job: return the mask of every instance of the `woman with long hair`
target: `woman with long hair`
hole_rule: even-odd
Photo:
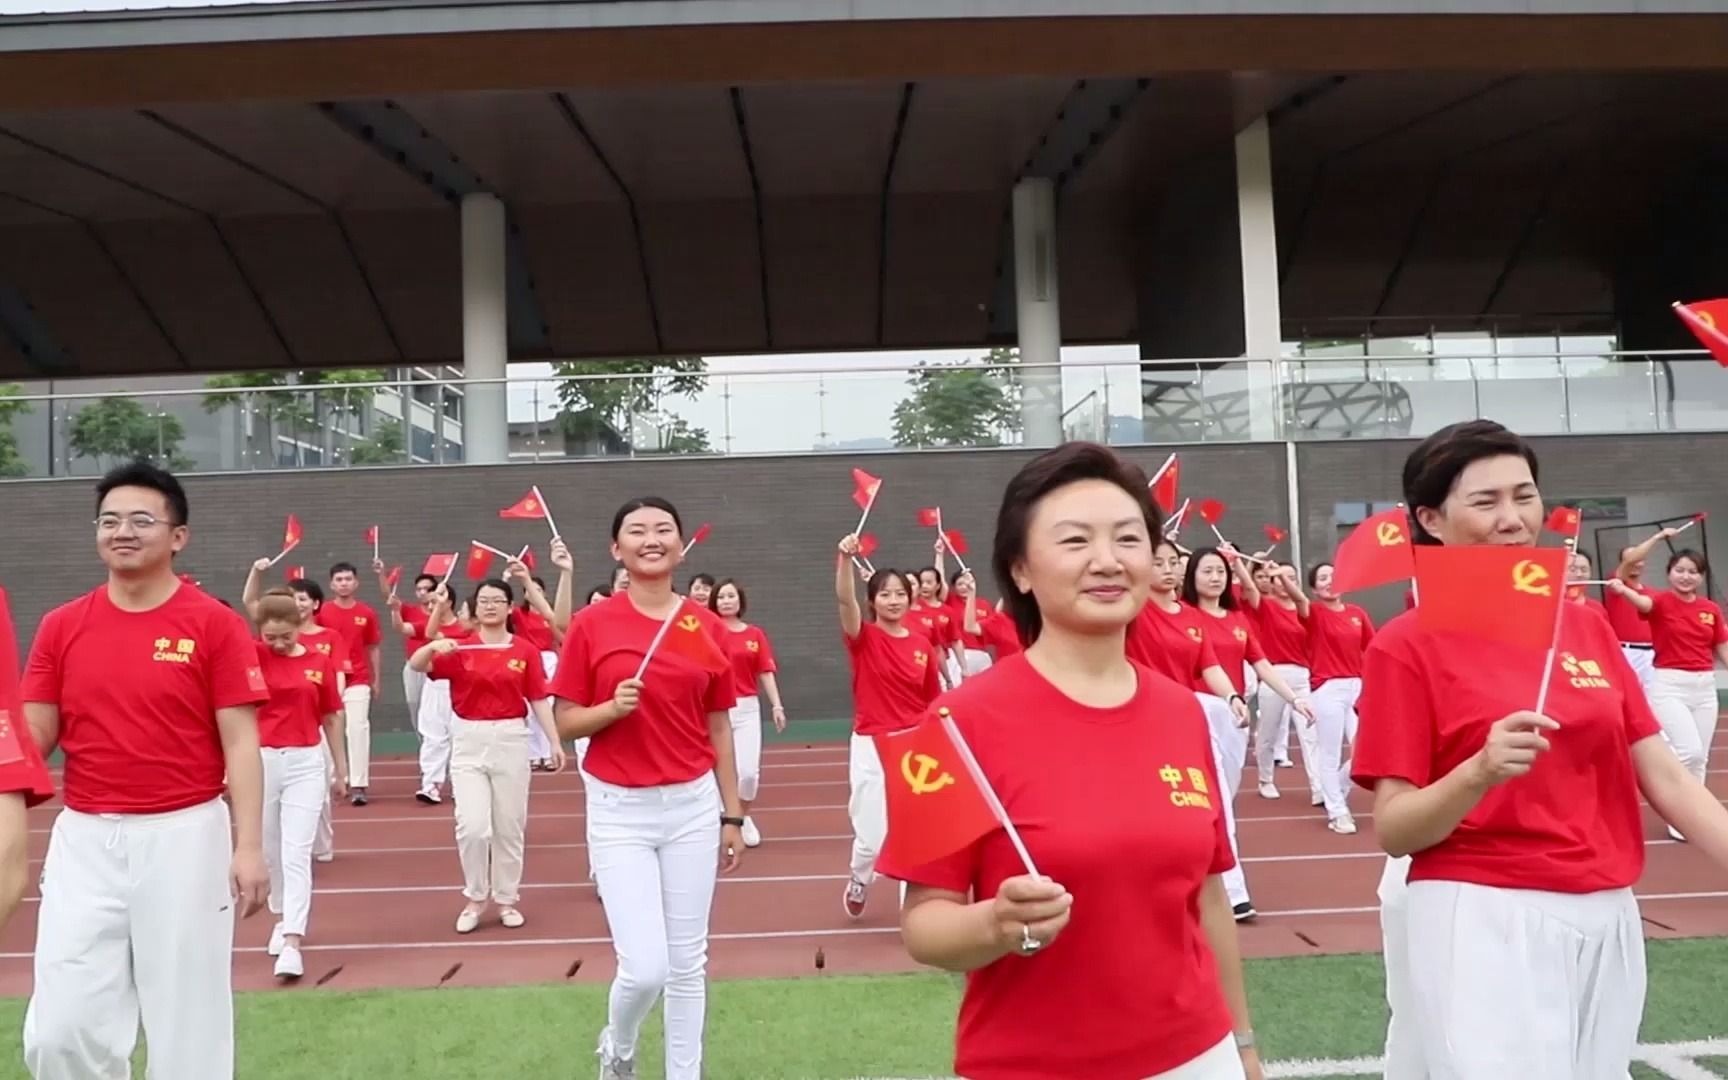
[[[857,580],[848,561],[858,554],[858,537],[852,534],[840,539],[835,582],[840,625],[852,671],[853,722],[849,756],[849,815],[853,832],[849,879],[843,894],[843,908],[850,919],[862,918],[887,826],[885,776],[873,737],[913,727],[926,706],[941,692],[940,674],[941,655],[937,644],[908,624],[914,613],[918,587],[909,574],[884,568],[871,575],[866,590],[867,616],[857,597]]]
[[[1283,566],[1270,560],[1256,565],[1242,591],[1242,600],[1267,658],[1286,685],[1305,699],[1311,694],[1307,633],[1288,590]],[[1257,718],[1254,743],[1259,795],[1270,800],[1281,797],[1275,778],[1275,767],[1289,766],[1290,717],[1295,713],[1282,698],[1262,681],[1257,698]],[[1295,725],[1313,807],[1325,805],[1320,786],[1314,724],[1298,721]]]
[[[734,578],[725,578],[712,588],[709,607],[721,618],[730,637],[728,651],[731,657],[736,703],[730,711],[738,775],[738,788],[744,822],[741,831],[746,848],[759,846],[762,837],[749,812],[759,792],[762,743],[761,703],[757,686],[767,696],[771,710],[771,718],[777,732],[784,732],[787,720],[777,681],[778,669],[770,639],[760,627],[743,621],[749,605],[742,585]]]
[[[335,785],[337,798],[345,793],[342,778],[347,775],[343,709],[338,671],[330,655],[309,649],[302,641],[303,612],[293,591],[279,587],[246,604],[258,624],[257,658],[270,699],[257,710],[257,726],[264,773],[263,848],[270,881],[269,910],[278,916],[267,951],[276,958],[275,976],[297,980],[304,972],[301,947],[310,916],[313,848],[328,787]],[[327,773],[321,737],[335,757],[334,779]]]
[[[524,838],[531,778],[524,710],[530,707],[551,744],[553,772],[562,771],[566,759],[554,729],[546,682],[538,651],[511,629],[512,588],[500,578],[482,581],[473,594],[474,632],[466,641],[440,636],[421,648],[410,661],[415,668],[448,681],[452,709],[450,777],[455,813],[455,836],[467,902],[454,924],[458,934],[475,931],[490,902],[498,904],[501,925],[512,930],[526,923],[518,907],[524,860]]]
[[[982,625],[993,613],[993,609],[976,594],[976,579],[969,571],[956,571],[953,575],[946,603],[952,621],[959,629],[963,660],[963,674],[967,677],[981,673],[992,665],[992,642],[984,635]]]
[[[698,1080],[702,1073],[708,929],[718,865],[724,856],[728,873],[737,867],[744,848],[731,718],[735,695],[719,617],[676,594],[672,585],[684,548],[681,519],[671,502],[644,496],[622,504],[612,522],[612,554],[628,571],[628,588],[573,615],[553,685],[560,735],[591,740],[584,765],[590,863],[604,902],[618,965],[598,1046],[603,1080],[632,1078],[641,1026],[664,991],[666,1080]]]
[[[1401,1074],[1444,1080],[1510,1076],[1523,1080],[1625,1080],[1638,1035],[1646,984],[1642,925],[1633,889],[1645,861],[1640,792],[1660,816],[1685,831],[1718,865],[1728,867],[1728,813],[1671,752],[1607,621],[1562,603],[1550,667],[1549,652],[1422,626],[1419,607],[1388,622],[1365,652],[1352,778],[1374,794],[1375,833],[1389,856],[1411,856],[1404,902],[1409,928],[1401,958],[1408,1004],[1393,1013],[1412,1022],[1419,1059]],[[1475,420],[1442,428],[1411,452],[1403,468],[1403,492],[1416,545],[1536,547],[1545,521],[1535,452],[1524,440],[1493,421]]]
[[[1371,619],[1363,608],[1346,602],[1332,589],[1333,565],[1324,561],[1311,567],[1307,578],[1313,599],[1299,586],[1294,567],[1285,567],[1284,585],[1308,633],[1311,703],[1315,716],[1316,769],[1329,828],[1340,835],[1354,834],[1358,829],[1348,807],[1350,762],[1345,755],[1345,744],[1355,745],[1359,721],[1356,704],[1362,688],[1363,655],[1375,633]]]
[[[1100,445],[1070,442],[1029,462],[1008,484],[998,516],[992,565],[1027,648],[938,700],[964,737],[1044,876],[1029,874],[1001,829],[931,866],[884,866],[882,871],[909,883],[900,925],[908,951],[919,963],[968,975],[958,1017],[955,1072],[972,1080],[1027,1080],[1054,1077],[1257,1080],[1260,1076],[1232,913],[1219,874],[1231,864],[1207,721],[1187,681],[1175,682],[1129,659],[1125,634],[1148,595],[1159,519],[1140,471]]]

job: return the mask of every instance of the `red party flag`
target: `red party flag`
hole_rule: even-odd
[[[514,504],[500,511],[499,516],[504,519],[519,519],[530,520],[545,519],[546,513],[544,506],[535,492],[531,491]]]
[[[1545,526],[1548,530],[1567,537],[1578,537],[1581,525],[1581,514],[1579,510],[1571,507],[1559,506],[1552,511],[1545,522]]]
[[[442,580],[450,573],[456,563],[457,557],[456,553],[431,554],[423,565],[422,574]]]
[[[881,850],[883,861],[891,866],[907,868],[924,866],[958,852],[1003,825],[995,808],[999,806],[946,709],[910,729],[874,737],[886,780],[887,834]]]
[[[493,557],[493,552],[477,544],[471,544],[466,562],[465,573],[469,579],[478,580],[486,578],[490,569]]]
[[[286,569],[286,580],[291,581],[303,580],[305,576],[304,566],[291,566]]]
[[[535,555],[531,548],[525,548],[522,554],[520,560],[531,573],[537,569],[537,560]]]
[[[1153,499],[1165,515],[1175,513],[1180,484],[1180,469],[1177,455],[1172,453],[1155,473],[1150,482],[1149,486]]]
[[[1395,507],[1364,519],[1338,547],[1333,560],[1333,591],[1338,594],[1365,589],[1410,578],[1414,573],[1408,518],[1403,507]]]
[[[710,523],[702,523],[692,536],[688,545],[693,545],[702,543],[711,535],[712,527]]]
[[[965,535],[958,530],[945,530],[944,537],[948,549],[957,555],[962,556],[968,554],[969,548]]]
[[[921,527],[937,528],[940,524],[940,509],[936,507],[919,508],[918,515],[918,521]]]
[[[386,587],[392,591],[396,589],[401,579],[403,572],[403,567],[399,565],[390,569],[385,581]]]
[[[864,534],[858,539],[859,553],[860,557],[867,560],[873,555],[878,548],[878,542],[873,534]]]
[[[1417,591],[1422,601],[1416,606],[1417,618],[1427,629],[1462,633],[1507,644],[1545,650],[1553,645],[1569,552],[1565,547],[1536,548],[1491,545],[1459,546],[1424,545],[1413,549]]]
[[[296,515],[288,514],[284,535],[284,539],[282,551],[285,552],[294,548],[301,542],[303,535],[302,527]]]
[[[379,526],[373,525],[366,529],[364,535],[364,539],[366,543],[374,546],[378,545],[380,532]]]
[[[1288,537],[1287,531],[1273,524],[1267,524],[1264,528],[1264,533],[1270,543],[1275,545],[1284,542]]]
[[[1728,367],[1728,299],[1713,300],[1688,304],[1674,303],[1673,308],[1676,313],[1717,361],[1721,365]]]
[[[662,645],[663,651],[683,657],[712,674],[721,674],[729,671],[730,663],[728,657],[707,631],[701,619],[694,613],[686,610],[675,619],[665,635]]]
[[[879,491],[883,480],[857,468],[852,468],[854,487],[852,499],[861,510],[867,510]]]
[[[1202,519],[1207,524],[1214,527],[1220,522],[1227,511],[1227,505],[1218,500],[1209,498],[1201,501],[1197,508],[1198,512]]]

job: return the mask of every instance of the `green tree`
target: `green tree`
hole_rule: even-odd
[[[1009,366],[1018,361],[1016,350],[995,348],[987,357],[988,367],[968,362],[947,365],[920,363],[908,380],[912,392],[897,404],[892,414],[892,432],[897,445],[920,447],[982,447],[1002,445],[1005,438],[1020,431],[1019,374]]]
[[[378,418],[372,436],[353,441],[349,451],[349,463],[355,465],[399,464],[405,460],[405,444],[403,426],[399,420],[388,416]]]
[[[18,446],[16,434],[11,430],[11,423],[14,417],[29,414],[32,410],[28,403],[16,399],[22,394],[22,388],[16,384],[0,385],[0,478],[18,478],[28,474],[29,466],[22,456]]]
[[[79,456],[94,459],[99,464],[141,459],[175,470],[190,470],[194,463],[178,452],[186,434],[182,422],[170,414],[153,414],[133,399],[117,397],[100,399],[80,409],[73,419],[68,440],[70,448]]]
[[[708,452],[707,432],[688,428],[688,424],[661,408],[666,399],[677,397],[693,398],[707,386],[706,363],[702,357],[642,357],[587,361],[569,361],[556,364],[558,419],[567,441],[581,447],[604,445],[609,439],[629,433],[634,419],[652,416],[659,420],[667,452]],[[600,376],[637,376],[605,378]]]
[[[642,448],[654,452],[674,454],[699,453],[713,453],[707,429],[692,427],[687,420],[669,413],[661,413],[652,424],[654,431],[654,445]]]
[[[330,421],[344,415],[359,415],[373,404],[376,388],[356,388],[356,384],[384,382],[386,373],[376,369],[354,369],[239,373],[208,378],[202,407],[211,415],[233,406],[251,405],[258,413],[246,430],[249,451],[274,461],[279,437],[293,436],[298,444],[314,441],[324,446],[329,460],[335,426]]]

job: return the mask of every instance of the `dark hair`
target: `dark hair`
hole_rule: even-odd
[[[513,615],[509,614],[515,603],[515,594],[511,585],[501,578],[489,578],[479,582],[474,588],[469,601],[470,611],[477,620],[479,594],[482,590],[490,588],[502,591],[506,599],[506,630],[515,634],[516,626]]]
[[[887,585],[891,579],[898,579],[903,589],[907,592],[909,601],[915,600],[917,594],[911,578],[906,572],[889,568],[883,568],[877,570],[869,579],[866,589],[869,610],[866,614],[869,618],[874,619],[874,602],[879,594]]]
[[[337,575],[341,573],[348,573],[353,574],[358,578],[358,569],[354,564],[344,561],[336,563],[330,567],[328,576],[332,579]]]
[[[520,600],[518,606],[524,611],[530,611],[532,608],[526,590]],[[531,579],[540,589],[544,593],[546,585],[543,579],[537,575],[532,575]]]
[[[1708,574],[1708,565],[1706,557],[1699,551],[1689,548],[1683,548],[1673,553],[1670,557],[1667,564],[1667,571],[1671,572],[1681,559],[1691,560],[1699,575]]]
[[[920,587],[922,586],[923,580],[925,574],[935,575],[939,588],[942,583],[942,576],[938,570],[933,566],[927,566],[920,569],[913,575],[917,580]]]
[[[314,582],[304,579],[298,579],[289,583],[287,588],[295,592],[305,594],[313,601],[315,610],[323,605],[325,598],[322,588]]]
[[[713,575],[703,572],[693,575],[690,579],[687,586],[687,591],[694,588],[699,583],[708,585],[711,590],[716,587],[716,580]]]
[[[585,599],[584,606],[592,601],[593,595],[598,594],[608,597],[613,596],[613,590],[609,582],[594,587],[588,590],[584,595]]]
[[[743,617],[747,610],[747,599],[745,591],[740,583],[734,578],[728,577],[713,585],[708,607],[718,615],[718,596],[721,589],[729,585],[735,589],[738,595],[739,607],[737,614],[739,618]]]
[[[1422,508],[1438,509],[1450,494],[1460,474],[1477,460],[1503,456],[1521,456],[1528,463],[1533,481],[1539,478],[1539,467],[1535,451],[1523,438],[1493,420],[1477,419],[1453,424],[1434,432],[1408,455],[1403,468],[1402,485],[1412,540],[1415,544],[1438,545],[1440,541],[1426,532],[1417,519],[1417,511]]]
[[[416,585],[423,581],[429,582],[434,588],[439,584],[440,579],[434,575],[422,573],[416,576],[413,583]]]
[[[1306,584],[1309,589],[1315,588],[1318,575],[1321,569],[1334,565],[1327,561],[1322,561],[1314,564],[1310,567],[1306,575]]]
[[[1019,590],[1013,579],[1013,567],[1025,556],[1030,521],[1038,503],[1053,491],[1079,481],[1100,480],[1114,484],[1129,494],[1143,516],[1151,543],[1162,536],[1163,516],[1149,497],[1147,479],[1143,470],[1106,447],[1092,442],[1075,441],[1048,450],[1022,467],[1005,487],[995,526],[991,567],[1004,596],[1006,612],[1014,619],[1020,641],[1029,646],[1037,640],[1042,630],[1042,616],[1035,597]]]
[[[103,500],[116,488],[135,487],[153,490],[162,495],[167,503],[175,526],[189,524],[189,503],[183,487],[171,473],[143,460],[137,460],[128,464],[117,466],[105,474],[96,485],[96,508],[99,513]]]
[[[1218,557],[1224,564],[1226,575],[1226,586],[1219,598],[1219,605],[1223,610],[1232,611],[1238,607],[1234,592],[1231,588],[1231,563],[1218,548],[1209,546],[1193,550],[1181,589],[1182,600],[1191,606],[1198,607],[1200,599],[1197,589],[1197,573],[1201,560],[1209,555]]]
[[[620,534],[626,517],[637,510],[651,508],[663,511],[672,517],[681,538],[683,533],[681,516],[671,502],[659,496],[644,496],[627,500],[615,513],[610,534],[615,541]]]

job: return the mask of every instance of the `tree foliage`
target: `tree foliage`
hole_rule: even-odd
[[[185,434],[184,424],[174,415],[152,413],[132,398],[115,397],[99,399],[80,409],[73,418],[68,439],[69,446],[78,456],[94,459],[100,464],[132,460],[146,460],[170,469],[185,470],[192,468],[194,463],[179,453]]]
[[[912,392],[897,404],[892,415],[892,433],[897,445],[919,447],[982,447],[1002,445],[1006,438],[1021,430],[1019,374],[1007,366],[1017,362],[1017,350],[995,348],[987,357],[988,367],[968,362],[953,364],[920,363],[908,380]]]
[[[661,431],[663,452],[678,453],[709,452],[707,431],[690,427],[687,422],[663,408],[668,399],[677,397],[692,398],[706,389],[706,361],[700,356],[676,357],[635,357],[610,360],[568,361],[556,364],[558,419],[568,441],[584,445],[605,443],[609,434],[628,434],[637,418],[651,419]],[[601,376],[638,376],[628,378]]]
[[[399,420],[387,416],[377,418],[371,437],[354,440],[349,449],[349,462],[354,465],[372,465],[397,464],[405,461],[405,442],[403,425]]]
[[[355,413],[370,405],[375,389],[347,389],[357,384],[384,382],[385,372],[373,368],[335,371],[313,370],[244,373],[216,376],[207,380],[203,406],[207,413],[215,413],[227,407],[250,402],[280,428],[312,428],[317,422],[317,405],[322,404],[326,412]]]
[[[14,417],[28,414],[32,411],[29,403],[16,399],[22,394],[22,388],[16,384],[0,385],[0,478],[17,478],[28,474],[29,466],[23,457],[18,445],[16,433],[12,431],[11,424]]]

